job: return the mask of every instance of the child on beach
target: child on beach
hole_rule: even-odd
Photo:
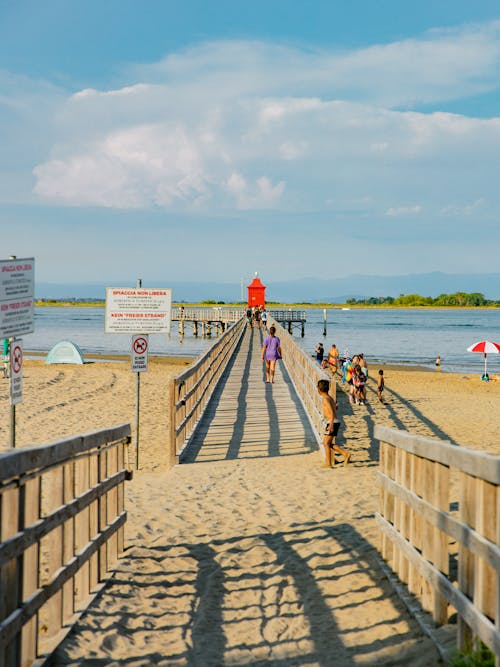
[[[351,453],[349,453],[334,443],[334,439],[338,432],[340,423],[336,416],[336,407],[335,402],[329,393],[330,384],[328,380],[319,380],[317,384],[318,393],[322,396],[323,402],[323,413],[324,417],[327,422],[324,433],[323,444],[325,455],[325,461],[321,466],[325,468],[332,468],[332,451],[340,453],[344,456],[344,466],[347,466],[351,457]]]
[[[378,399],[382,404],[386,404],[385,403],[383,399],[383,393],[385,385],[384,374],[383,370],[382,369],[378,371],[377,387]]]

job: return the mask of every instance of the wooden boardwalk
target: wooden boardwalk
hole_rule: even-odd
[[[317,449],[317,441],[307,415],[282,362],[278,362],[274,384],[265,383],[264,365],[261,359],[262,333],[259,328],[247,328],[239,347],[224,373],[211,401],[197,428],[192,441],[181,458],[182,463],[280,456],[307,453]]]

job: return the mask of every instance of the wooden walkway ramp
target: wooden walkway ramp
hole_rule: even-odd
[[[279,456],[308,453],[318,448],[317,441],[307,415],[283,364],[278,362],[274,384],[266,383],[261,353],[263,334],[259,328],[247,328],[242,340],[223,375],[208,407],[198,426],[190,444],[181,458],[182,463]]]

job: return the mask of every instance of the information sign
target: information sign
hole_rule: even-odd
[[[140,334],[132,336],[131,363],[131,370],[137,372],[147,371],[148,365],[148,334]]]
[[[16,405],[22,401],[23,360],[22,340],[16,340],[11,343],[10,364],[10,369],[11,381],[10,385],[11,391],[11,404]]]
[[[34,329],[34,258],[25,258],[21,259],[0,260],[0,338],[10,338],[32,333]]]
[[[151,288],[106,288],[105,333],[125,333],[129,334],[142,333],[170,333],[171,315],[172,289],[152,289]]]

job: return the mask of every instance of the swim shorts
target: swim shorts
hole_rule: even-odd
[[[326,424],[324,435],[332,436],[336,436],[338,433],[340,426],[340,421],[335,419],[333,429],[333,433],[329,433],[329,423]]]

